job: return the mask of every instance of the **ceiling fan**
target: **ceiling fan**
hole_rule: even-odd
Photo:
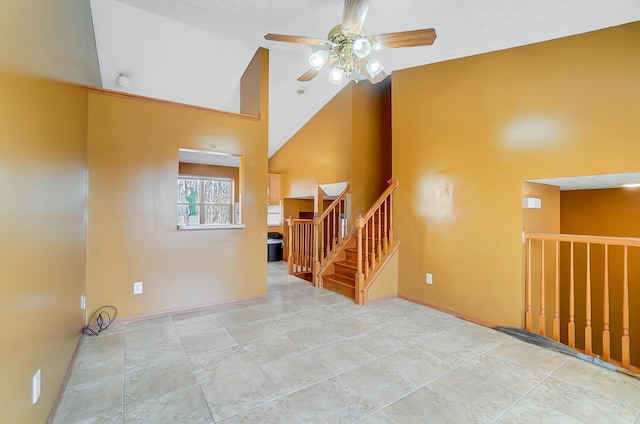
[[[389,48],[408,47],[432,45],[436,38],[435,29],[431,28],[367,36],[362,28],[371,0],[345,0],[342,23],[331,29],[326,40],[311,37],[274,34],[265,34],[266,40],[296,43],[323,47],[309,56],[311,68],[297,79],[300,81],[309,81],[319,74],[321,69],[334,65],[329,76],[329,82],[339,85],[354,72],[360,73],[370,80],[373,84],[379,83],[387,77],[380,62],[370,56],[371,51]]]

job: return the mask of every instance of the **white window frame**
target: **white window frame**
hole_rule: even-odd
[[[198,202],[197,201],[198,215],[198,223],[188,222],[188,216],[185,220],[178,212],[181,206],[189,206],[189,202],[179,202],[179,192],[176,193],[178,198],[176,210],[177,216],[177,221],[179,228],[185,225],[216,226],[226,226],[234,224],[236,203],[235,200],[235,182],[233,178],[213,176],[190,175],[182,174],[178,176],[178,184],[176,189],[179,190],[180,180],[196,180],[197,184]],[[231,186],[230,203],[208,203],[204,202],[204,181],[211,180],[229,182]],[[205,215],[206,205],[220,205],[229,206],[230,210],[227,223],[206,224],[204,221],[206,219]]]

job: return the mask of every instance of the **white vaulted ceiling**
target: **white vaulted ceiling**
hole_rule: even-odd
[[[270,49],[269,157],[273,154],[342,88],[327,83],[327,70],[310,82],[300,83],[296,79],[309,68],[307,59],[312,50],[309,46],[264,41],[264,34],[273,33],[326,38],[327,32],[341,21],[344,0],[90,0],[103,88],[233,112],[239,111],[239,80],[257,48],[264,47]],[[640,0],[372,0],[364,26],[365,33],[374,34],[434,27],[439,35],[433,46],[376,51],[374,56],[383,63],[386,72],[558,38],[640,20]],[[131,85],[125,89],[115,85],[119,72],[131,74]],[[305,93],[301,95],[295,91],[304,86]]]

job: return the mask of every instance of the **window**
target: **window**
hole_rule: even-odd
[[[234,193],[233,180],[229,178],[179,176],[178,180],[177,195],[178,199],[177,208],[178,225],[199,224],[233,224]]]
[[[280,204],[276,205],[267,205],[267,226],[279,226],[282,224],[282,220],[281,205]]]

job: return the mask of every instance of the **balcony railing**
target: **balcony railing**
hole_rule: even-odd
[[[640,238],[607,237],[578,235],[526,233],[525,310],[525,329],[550,337],[588,355],[599,357],[603,360],[622,367],[634,373],[640,372],[640,281]]]

